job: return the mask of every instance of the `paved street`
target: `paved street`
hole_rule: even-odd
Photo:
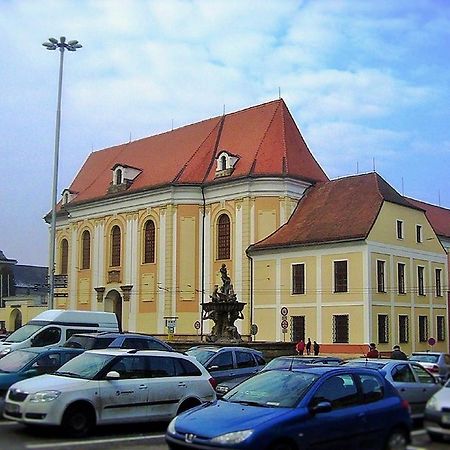
[[[57,429],[44,429],[30,430],[16,423],[0,420],[0,430],[2,449],[13,450],[103,450],[107,448],[111,450],[121,449],[138,450],[150,449],[155,450],[167,450],[164,440],[165,423],[127,426],[101,427],[87,439],[66,439]],[[416,428],[413,432],[413,441],[408,450],[426,449],[431,450],[443,450],[449,448],[449,443],[432,443],[422,428]]]

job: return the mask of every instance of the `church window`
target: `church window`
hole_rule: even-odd
[[[155,263],[155,225],[152,220],[148,220],[145,224],[144,231],[144,263]]]
[[[111,236],[111,266],[114,267],[120,266],[121,254],[121,231],[119,227],[120,226],[115,225],[112,229]]]
[[[218,260],[230,259],[230,220],[228,214],[223,214],[219,216],[217,228],[218,244]]]

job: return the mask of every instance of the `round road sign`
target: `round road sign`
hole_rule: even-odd
[[[286,316],[288,315],[288,308],[286,307],[282,307],[280,313],[281,311],[281,315]]]
[[[428,339],[428,343],[430,346],[434,346],[436,343],[436,342],[435,338],[431,337]]]
[[[196,320],[198,321],[195,321],[194,326],[194,328],[198,330],[198,328],[199,330],[201,326],[200,321]]]
[[[281,323],[281,328],[283,329],[287,329],[288,327],[288,321],[286,320],[282,320]]]

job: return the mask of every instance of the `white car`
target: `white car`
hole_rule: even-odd
[[[433,441],[439,441],[445,438],[450,439],[450,380],[448,380],[442,389],[433,395],[429,400],[426,405],[424,423],[424,427]]]
[[[181,412],[205,402],[216,400],[215,381],[202,365],[192,357],[174,352],[143,350],[105,349],[87,351],[65,364],[53,374],[40,376],[14,384],[8,391],[5,404],[4,417],[29,425],[61,425],[70,436],[84,436],[96,425],[118,423],[169,420]]]

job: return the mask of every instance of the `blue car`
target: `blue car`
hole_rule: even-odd
[[[166,442],[171,450],[194,449],[302,450],[311,448],[330,449],[405,449],[410,439],[411,422],[408,403],[400,397],[395,388],[375,370],[349,367],[313,367],[291,370],[273,370],[260,373],[238,385],[219,400],[187,411],[171,421],[166,432]]]
[[[85,350],[59,347],[50,348],[48,347],[34,347],[14,350],[0,359],[0,411],[2,410],[7,390],[10,386],[19,381],[39,375],[52,373],[68,361]]]

